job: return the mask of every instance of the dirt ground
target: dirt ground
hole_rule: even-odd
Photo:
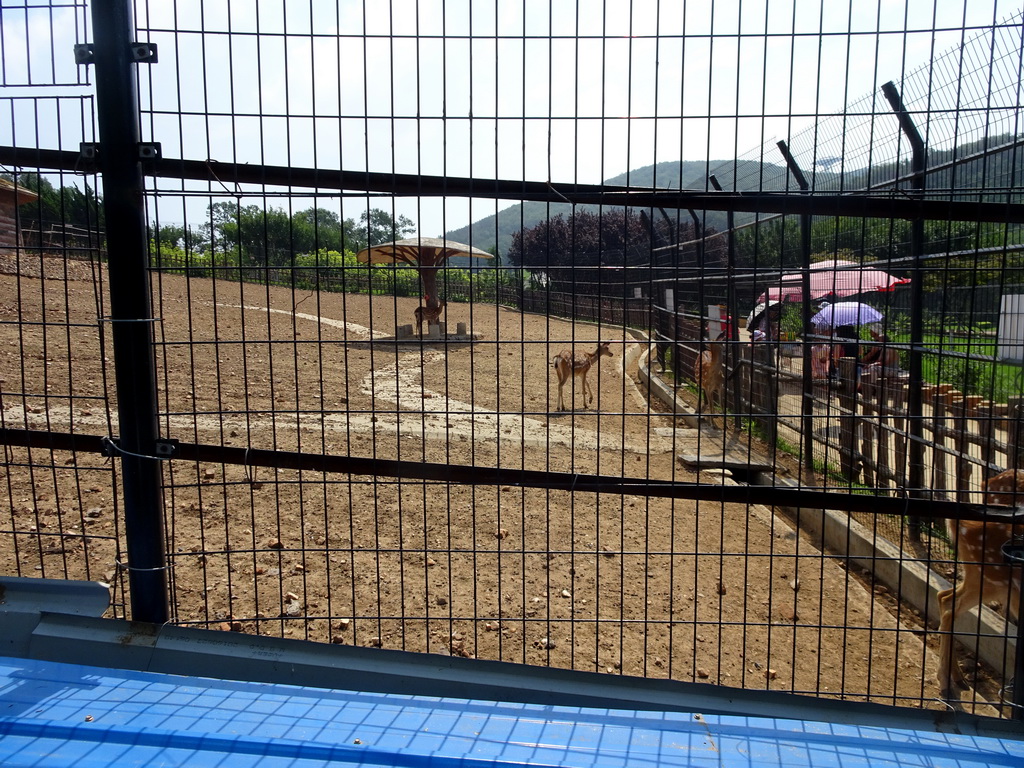
[[[261,634],[779,690],[938,707],[934,659],[911,615],[875,599],[869,587],[767,510],[755,507],[490,485],[468,485],[176,461],[163,463],[172,614],[175,622]],[[693,481],[675,457],[713,442],[713,431],[689,430],[646,400],[636,380],[637,341],[621,328],[575,323],[488,305],[450,304],[445,318],[451,331],[464,322],[477,342],[395,343],[395,328],[411,321],[416,300],[301,291],[163,274],[154,278],[153,303],[161,434],[184,442],[446,464]],[[117,436],[111,328],[109,297],[88,266],[51,261],[52,280],[28,276],[26,266],[0,263],[0,422],[5,427]],[[6,448],[0,482],[12,510],[0,538],[0,571],[8,574],[99,579],[111,583],[116,615],[127,613],[118,463],[96,455]],[[611,341],[614,354],[589,375],[599,394],[595,408],[571,413],[559,413],[551,357],[564,347],[591,348],[598,340]],[[720,484],[723,476],[705,473],[699,479]]]

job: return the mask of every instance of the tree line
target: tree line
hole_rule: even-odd
[[[328,251],[356,253],[366,247],[406,237],[414,233],[417,227],[405,216],[393,216],[380,208],[362,211],[358,221],[351,218],[342,219],[338,213],[322,207],[313,207],[290,214],[282,208],[272,206],[242,205],[231,202],[218,202],[208,205],[206,221],[200,227],[156,222],[152,225],[152,240],[158,250],[179,249],[188,254],[207,253],[219,260],[233,255],[241,265],[283,267],[292,264],[296,255]]]
[[[609,208],[597,213],[583,209],[569,215],[560,214],[514,233],[505,261],[543,275],[550,284],[578,291],[582,285],[598,284],[612,292],[616,283],[628,284],[697,273],[707,278],[723,274],[730,262],[728,233],[694,220],[688,211],[683,217],[664,211]],[[1021,228],[996,224],[953,221],[925,221],[923,251],[930,268],[925,278],[925,290],[950,285],[985,285],[1021,281],[1022,256],[1005,247],[1022,242]],[[861,263],[878,262],[887,270],[902,276],[913,258],[910,220],[843,217],[813,217],[810,222],[811,262],[840,258]],[[731,264],[735,273],[756,281],[758,273],[799,270],[803,263],[801,224],[798,216],[779,216],[733,230]],[[748,292],[760,287],[750,284]]]

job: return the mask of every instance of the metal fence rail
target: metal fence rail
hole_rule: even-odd
[[[983,505],[985,480],[1018,462],[1024,315],[1013,304],[1021,282],[1020,9],[962,7],[923,18],[912,2],[899,21],[804,8],[780,28],[764,8],[648,9],[608,0],[593,18],[557,7],[306,4],[232,6],[103,1],[3,9],[0,158],[13,231],[0,252],[0,488],[11,514],[0,526],[0,571],[105,581],[114,591],[113,615],[232,631],[929,708],[951,706],[1011,718],[1016,629],[980,603],[940,633],[940,590],[975,573],[942,520],[988,520],[992,543],[1010,529],[1011,511]],[[413,236],[441,236],[490,253],[434,265],[368,264],[363,248]],[[864,302],[885,318],[851,338],[812,322],[822,300]],[[966,692],[945,690],[940,643],[955,634],[958,659],[975,658]],[[839,290],[843,273],[875,268],[895,278],[890,292]],[[784,287],[791,291],[753,341],[753,307]],[[823,291],[809,295],[823,260],[839,260]],[[856,356],[891,351],[889,367],[857,366]],[[48,28],[48,57],[39,57],[35,26]],[[984,568],[1007,570],[989,551]]]

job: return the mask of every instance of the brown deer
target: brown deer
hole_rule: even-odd
[[[707,348],[702,351],[697,359],[696,382],[699,388],[698,411],[703,412],[705,406],[713,412],[717,404],[724,411],[724,396],[725,374],[723,359],[725,334],[720,334],[715,341],[707,344]],[[725,418],[721,421],[725,427]]]
[[[1020,566],[1006,565],[1000,548],[1014,536],[1014,525],[1010,522],[959,520],[946,519],[947,529],[962,571],[962,579],[956,587],[944,590],[937,595],[940,612],[939,684],[944,698],[951,695],[954,684],[960,688],[968,687],[954,654],[952,631],[956,618],[963,612],[990,602],[999,602],[1014,621],[1019,621],[1018,612],[1021,584]],[[985,505],[1014,505],[1024,503],[1024,470],[1010,469],[990,478],[986,484]],[[1021,533],[1024,529],[1018,524],[1016,532]]]
[[[610,342],[599,342],[594,352],[583,352],[574,355],[569,348],[562,351],[552,359],[553,364],[558,380],[558,411],[568,410],[564,407],[563,394],[563,386],[570,378],[581,377],[582,383],[584,408],[587,408],[587,396],[589,391],[589,403],[594,401],[593,389],[589,385],[587,376],[591,368],[599,363],[601,357],[613,355],[609,348]]]
[[[428,304],[417,307],[414,311],[417,327],[418,334],[422,337],[422,324],[426,319],[429,331],[429,324],[436,322],[444,310],[446,302],[441,299],[436,307],[432,307]]]

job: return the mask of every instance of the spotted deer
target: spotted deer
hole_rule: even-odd
[[[725,372],[723,360],[725,334],[720,334],[715,341],[707,344],[707,348],[702,351],[697,359],[696,382],[699,388],[698,409],[701,413],[706,406],[709,411],[715,411],[716,403],[724,412],[724,398]],[[723,417],[723,428],[726,423]]]
[[[967,684],[954,654],[952,632],[955,621],[963,612],[990,602],[999,602],[1013,620],[1017,622],[1021,583],[1021,568],[1005,564],[1001,548],[1014,534],[1014,524],[1007,522],[946,519],[947,529],[955,550],[955,558],[960,564],[962,579],[956,587],[941,591],[937,596],[940,612],[939,683],[943,696],[951,696],[954,685],[966,689]],[[985,503],[989,505],[1024,505],[1024,470],[1010,469],[990,478],[986,484]],[[1017,524],[1017,534],[1024,532],[1024,526]]]
[[[600,358],[604,356],[611,357],[610,342],[598,343],[594,352],[584,352],[575,354],[569,349],[563,350],[551,360],[558,379],[558,411],[568,410],[564,407],[563,394],[563,386],[570,378],[581,377],[582,383],[584,409],[588,405],[587,396],[589,392],[589,403],[594,401],[593,389],[589,385],[587,377],[589,370],[600,362]]]
[[[418,334],[422,337],[422,326],[425,319],[428,325],[428,329],[431,324],[437,321],[444,310],[446,302],[441,299],[436,307],[432,307],[428,304],[417,307],[414,311],[417,327]]]

